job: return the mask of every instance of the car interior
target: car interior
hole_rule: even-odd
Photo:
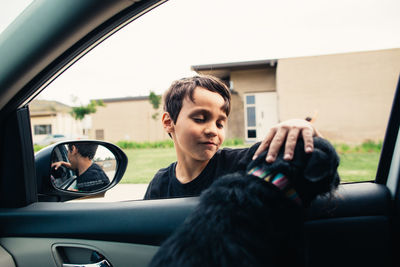
[[[68,187],[57,188],[51,183],[49,166],[53,156],[65,160],[66,154],[54,144],[43,150],[39,156],[34,154],[30,120],[29,103],[48,85],[93,48],[128,24],[163,4],[164,0],[110,1],[60,1],[45,0],[32,2],[28,8],[0,37],[0,266],[8,267],[15,266],[147,266],[160,245],[185,219],[198,203],[198,197],[140,201],[130,201],[95,203],[66,201],[78,198],[103,193],[118,184],[126,171],[127,158],[119,148],[106,142],[96,141],[109,149],[115,157],[117,164],[113,178],[108,186],[92,193],[64,190]],[[306,235],[306,266],[396,266],[400,263],[396,256],[396,242],[399,237],[399,203],[400,147],[399,129],[400,125],[400,84],[399,80],[391,109],[375,179],[371,181],[341,184],[333,198],[318,198],[308,210],[305,223]]]

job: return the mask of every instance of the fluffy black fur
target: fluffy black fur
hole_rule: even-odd
[[[304,205],[300,206],[288,198],[275,186],[259,178],[243,172],[226,175],[216,180],[209,189],[205,190],[200,197],[200,202],[193,213],[186,219],[183,225],[164,242],[151,262],[150,266],[260,266],[303,266],[303,208],[308,205],[318,195],[328,193],[338,185],[339,181],[337,170],[339,159],[333,147],[325,140],[318,138],[314,138],[314,151],[311,155],[304,153],[303,142],[299,140],[295,153],[295,159],[289,162],[282,160],[282,152],[273,164],[266,164],[265,159],[265,153],[250,164],[249,169],[255,166],[262,166],[274,171],[279,171],[287,176],[302,199]]]

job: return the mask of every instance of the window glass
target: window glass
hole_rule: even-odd
[[[232,96],[232,110],[227,123],[225,146],[240,148],[252,146],[259,130],[254,128],[272,115],[262,109],[268,105],[261,95],[266,92],[276,93],[277,111],[275,120],[281,122],[292,118],[308,119],[336,148],[341,158],[339,171],[343,183],[374,180],[400,66],[400,36],[397,32],[400,25],[397,2],[366,1],[252,1],[244,3],[240,1],[199,1],[177,0],[169,1],[139,18],[106,40],[82,58],[58,78],[30,105],[32,132],[36,151],[44,146],[38,145],[46,133],[59,134],[74,138],[92,138],[113,143],[122,148],[128,157],[128,166],[124,178],[99,201],[142,199],[148,184],[159,169],[167,167],[177,159],[172,139],[164,130],[161,123],[163,108],[160,98],[174,80],[199,74],[212,74],[222,79],[229,85]],[[87,107],[93,104],[96,108],[93,113],[79,114],[77,107]],[[255,109],[255,94],[259,95]],[[362,7],[363,12],[354,12]]]
[[[50,134],[52,133],[51,129],[52,129],[50,124],[46,124],[48,125],[34,125],[34,134],[37,135],[41,135]]]
[[[247,137],[250,138],[256,138],[257,137],[256,132],[256,130],[248,130],[247,133]]]
[[[246,98],[246,102],[248,105],[251,104],[255,104],[255,96],[253,95],[247,95]]]
[[[255,107],[247,107],[247,126],[250,127],[254,127],[256,124],[255,111]]]

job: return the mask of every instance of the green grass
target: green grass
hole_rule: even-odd
[[[341,182],[355,182],[373,180],[375,179],[376,172],[380,154],[380,152],[376,152],[358,153],[351,153],[339,154],[340,158],[340,163],[338,172],[341,178]]]
[[[124,151],[127,155],[129,160],[127,170],[121,183],[149,183],[156,172],[161,168],[167,167],[170,164],[176,160],[175,152],[174,148],[146,148],[144,149],[125,149]],[[358,152],[349,148],[345,152],[340,149],[338,151],[341,159],[339,169],[339,173],[342,182],[356,182],[361,181],[374,180],[376,172],[380,152],[376,150]],[[236,147],[244,147],[240,145]]]
[[[46,146],[34,145],[34,152],[36,152],[40,150]]]
[[[128,166],[121,183],[149,183],[152,178],[157,171],[161,168],[167,167],[171,163],[176,161],[175,148],[147,148],[145,149],[125,149],[124,151],[128,158]]]

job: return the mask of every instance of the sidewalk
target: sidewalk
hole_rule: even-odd
[[[146,191],[148,184],[117,184],[116,186],[109,190],[105,193],[105,197],[101,198],[86,199],[78,200],[72,200],[75,202],[114,202],[130,200],[139,200],[143,199],[143,197]]]

